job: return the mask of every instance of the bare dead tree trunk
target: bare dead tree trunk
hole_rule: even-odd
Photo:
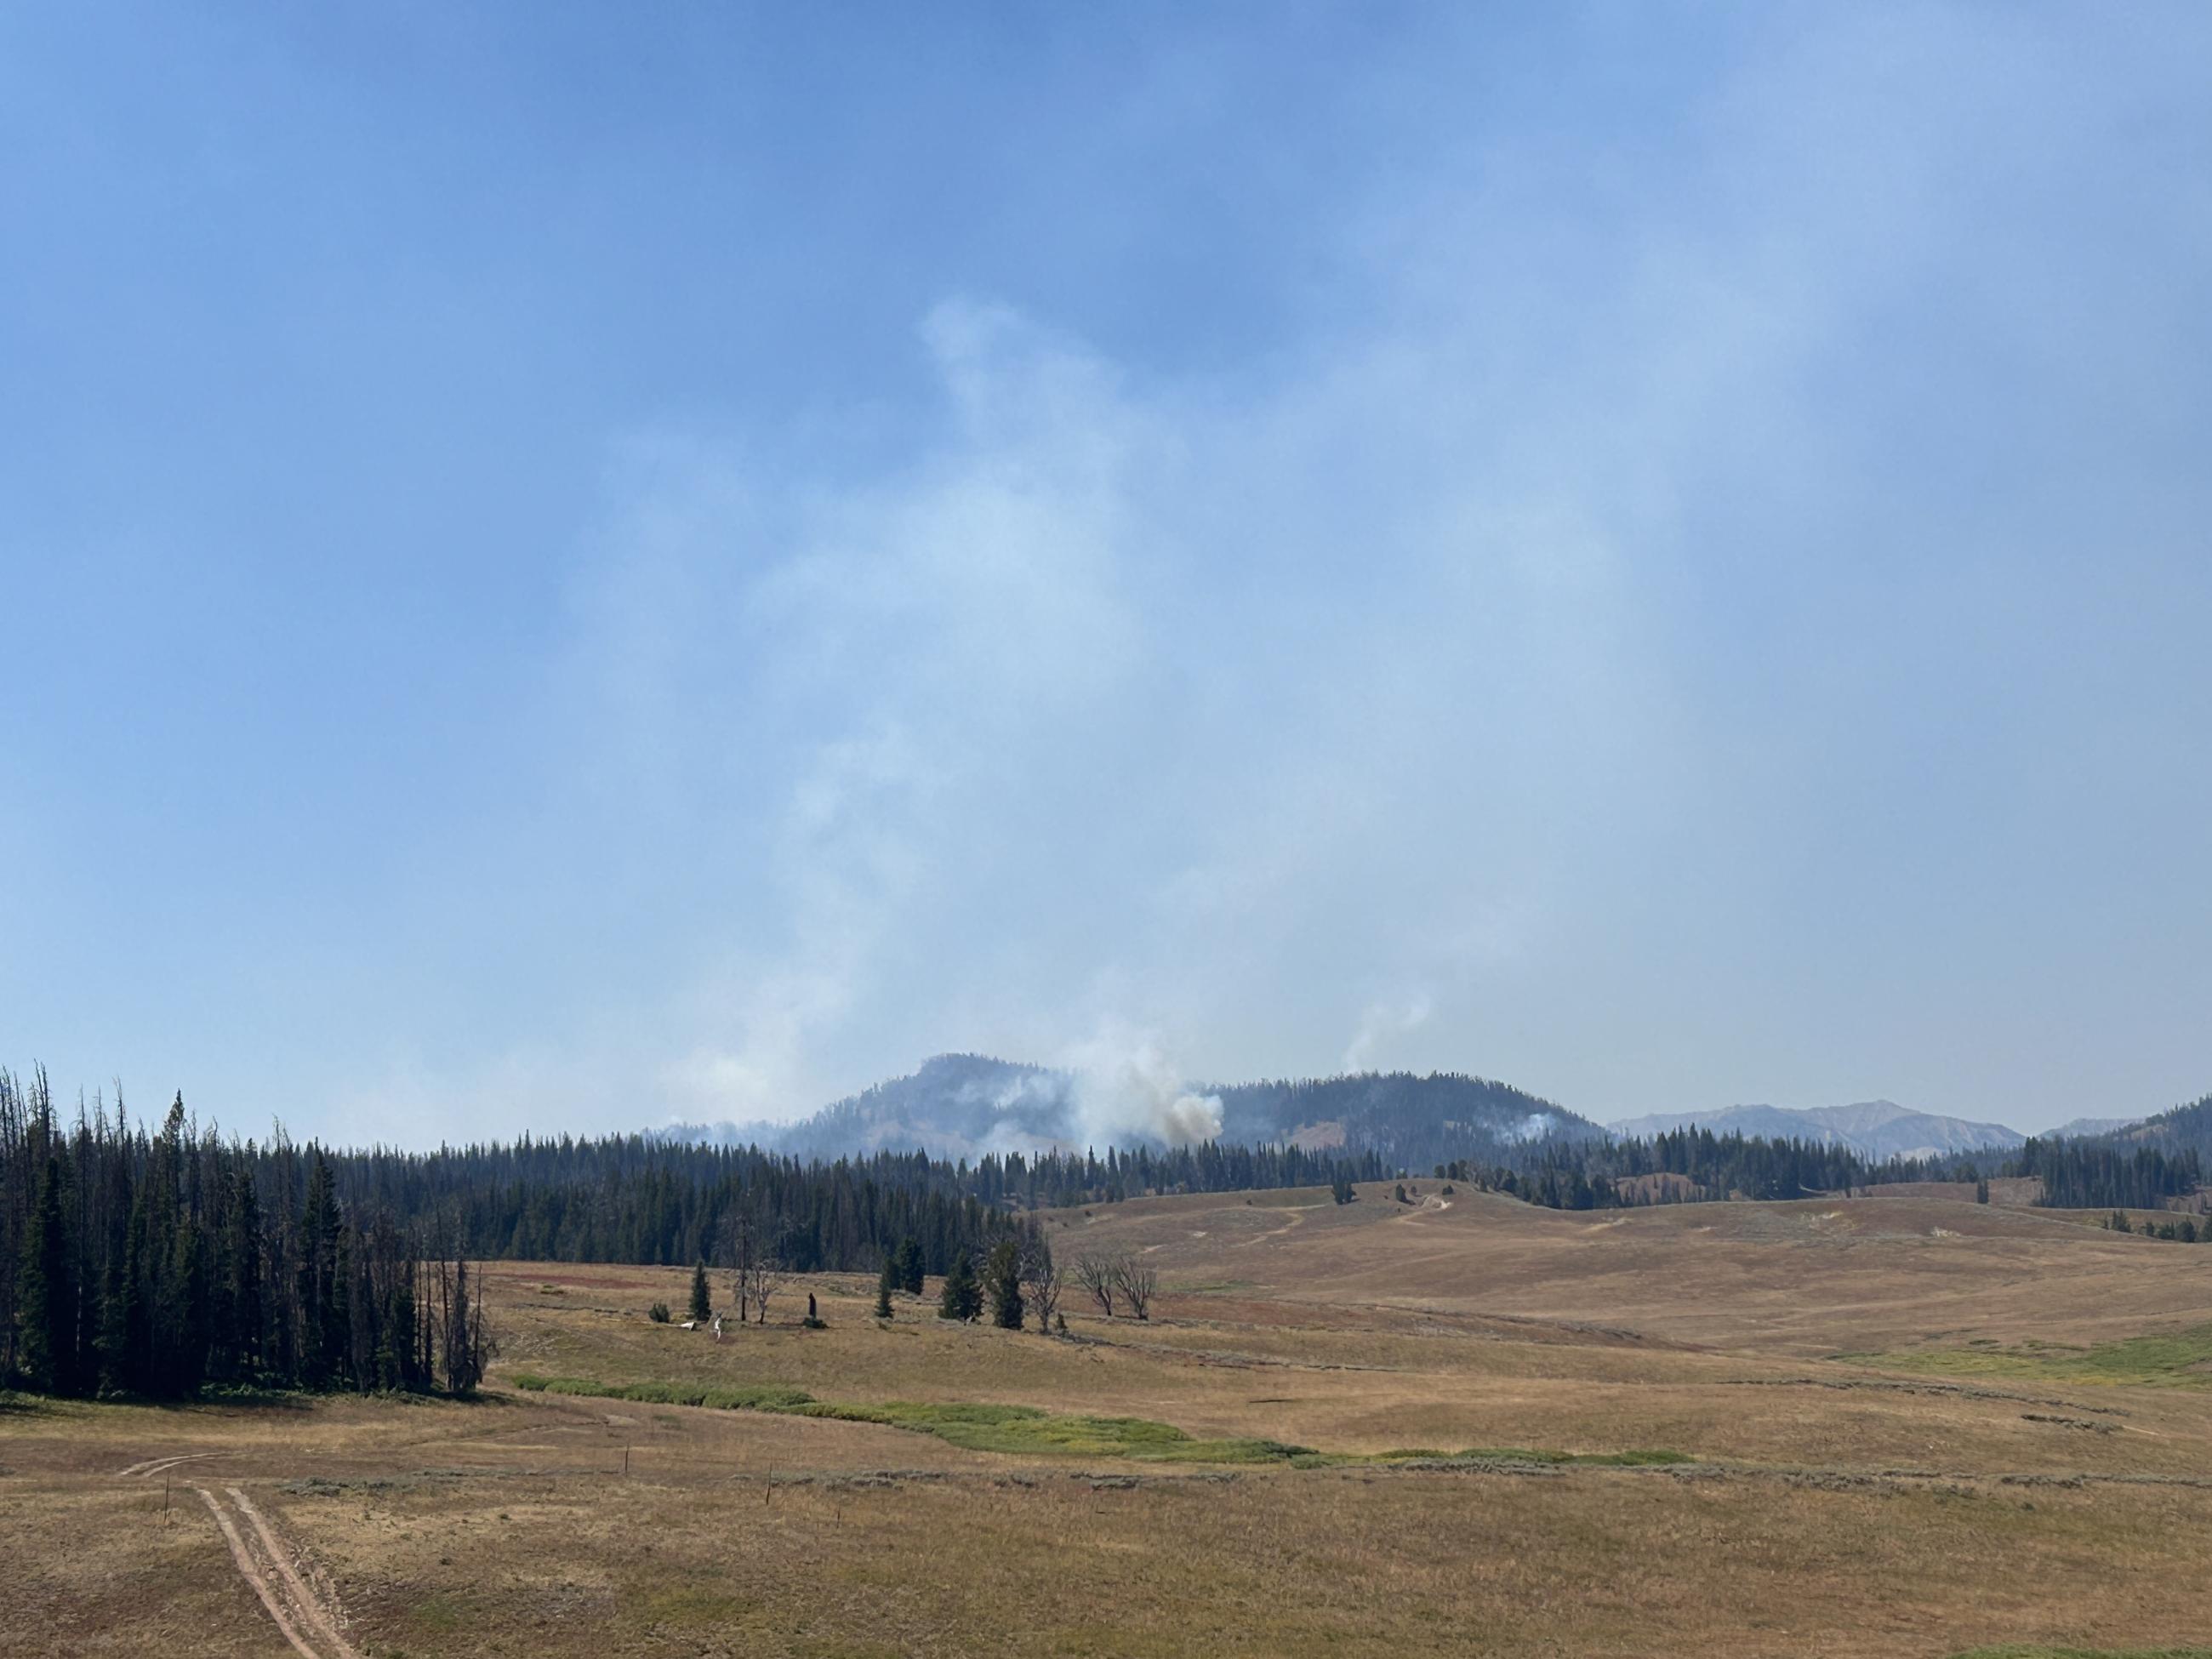
[[[1116,1264],[1115,1280],[1123,1299],[1136,1319],[1148,1319],[1148,1307],[1157,1287],[1158,1271],[1139,1258],[1123,1255]]]
[[[1094,1300],[1106,1317],[1113,1317],[1115,1299],[1121,1289],[1119,1270],[1122,1255],[1115,1249],[1085,1252],[1075,1258],[1074,1274],[1077,1284]]]
[[[1019,1274],[1028,1304],[1036,1312],[1039,1332],[1050,1334],[1065,1283],[1065,1271],[1054,1257],[1042,1228],[1032,1224],[1024,1229],[1019,1247]]]

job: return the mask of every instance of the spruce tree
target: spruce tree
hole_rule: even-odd
[[[75,1347],[68,1243],[61,1201],[62,1175],[58,1159],[50,1152],[39,1187],[32,1225],[25,1237],[17,1292],[20,1328],[16,1362],[28,1387],[34,1392],[63,1393],[70,1391]]]
[[[167,1358],[171,1393],[185,1396],[197,1392],[204,1376],[209,1347],[209,1291],[204,1233],[190,1217],[181,1218],[172,1249],[166,1294],[173,1306],[175,1334],[173,1351]]]
[[[711,1295],[706,1267],[702,1260],[696,1263],[691,1285],[688,1316],[692,1320],[702,1322],[711,1320],[713,1312]]]
[[[980,1316],[983,1297],[965,1250],[954,1252],[945,1277],[940,1299],[939,1317],[945,1320],[969,1321]]]
[[[152,1334],[147,1300],[148,1282],[147,1216],[143,1194],[134,1205],[127,1225],[125,1254],[112,1327],[118,1336],[118,1388],[128,1392],[148,1392],[153,1386]]]
[[[993,1249],[987,1266],[986,1279],[994,1323],[1002,1329],[1020,1330],[1024,1323],[1024,1310],[1020,1285],[1020,1261],[1018,1247],[1012,1239],[1003,1240]]]
[[[309,1389],[331,1386],[345,1364],[348,1339],[346,1305],[339,1274],[339,1224],[332,1173],[325,1155],[318,1148],[308,1181],[301,1224],[302,1260],[300,1276],[300,1379]]]
[[[889,1319],[894,1316],[890,1294],[895,1287],[893,1256],[887,1255],[884,1258],[879,1273],[877,1298],[874,1311],[875,1316],[880,1319]]]
[[[231,1322],[228,1372],[235,1380],[250,1381],[258,1370],[262,1354],[263,1308],[261,1261],[261,1221],[254,1181],[249,1172],[240,1170],[224,1243],[222,1271]]]
[[[923,1293],[925,1283],[925,1266],[921,1246],[912,1236],[902,1239],[896,1254],[896,1268],[895,1284],[908,1294],[920,1295]]]

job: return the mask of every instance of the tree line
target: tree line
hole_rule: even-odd
[[[1874,1162],[1838,1144],[1788,1139],[1776,1139],[1687,1126],[1650,1137],[1602,1142],[1546,1142],[1520,1169],[1457,1162],[1435,1165],[1435,1175],[1557,1209],[1580,1210],[1739,1198],[1773,1201],[1907,1182],[1973,1182],[1985,1193],[1987,1151]],[[2050,1207],[2161,1209],[2198,1191],[2203,1181],[2201,1160],[2193,1146],[2171,1152],[2147,1146],[2122,1146],[2101,1140],[2032,1139],[1996,1164],[1996,1174],[2039,1180],[2039,1205]]]
[[[1338,1158],[1287,1146],[1218,1146],[985,1157],[972,1164],[891,1152],[823,1164],[744,1148],[665,1143],[645,1135],[537,1138],[419,1152],[295,1145],[280,1129],[264,1142],[228,1139],[189,1120],[179,1096],[157,1129],[97,1100],[62,1121],[43,1070],[24,1081],[0,1070],[0,1376],[52,1391],[182,1396],[208,1384],[365,1389],[471,1389],[490,1348],[468,1261],[517,1259],[729,1267],[739,1310],[757,1316],[790,1273],[872,1271],[902,1249],[932,1276],[987,1264],[1025,1210],[1170,1192],[1238,1190],[1381,1175],[1374,1153]]]
[[[2168,1199],[2194,1194],[2202,1182],[2199,1152],[2191,1146],[2170,1153],[2154,1146],[2121,1146],[2107,1142],[2031,1139],[2005,1164],[2004,1173],[2039,1177],[2042,1182],[2041,1204],[2066,1208],[2165,1208]]]
[[[473,1391],[491,1346],[465,1256],[424,1249],[425,1234],[382,1211],[341,1203],[330,1159],[280,1138],[266,1148],[226,1141],[190,1122],[179,1096],[156,1129],[131,1123],[120,1104],[59,1121],[43,1072],[25,1085],[0,1070],[0,1376],[42,1393],[187,1397],[209,1384],[313,1389]]]

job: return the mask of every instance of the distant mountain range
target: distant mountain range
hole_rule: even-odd
[[[1841,1146],[1872,1161],[2018,1148],[2027,1137],[2008,1126],[1922,1112],[1885,1100],[1809,1109],[1758,1104],[1635,1117],[1604,1126],[1504,1083],[1455,1073],[1379,1073],[1228,1085],[1183,1084],[1142,1060],[1077,1072],[965,1053],[931,1057],[914,1073],[878,1084],[790,1124],[678,1124],[654,1132],[660,1139],[758,1146],[802,1158],[829,1158],[890,1150],[972,1160],[988,1153],[1092,1150],[1209,1139],[1239,1145],[1294,1143],[1311,1152],[1338,1147],[1378,1153],[1386,1162],[1417,1171],[1455,1160],[1513,1162],[1534,1142],[1649,1136],[1682,1126]],[[2212,1147],[2212,1097],[2150,1119],[2077,1118],[2044,1136],[2090,1138],[2114,1144]]]
[[[1616,1134],[1643,1138],[1681,1127],[1707,1127],[1717,1134],[1734,1133],[1771,1139],[1792,1139],[1841,1146],[1872,1160],[1935,1156],[1979,1149],[2010,1150],[2021,1146],[2027,1137],[2008,1127],[1920,1112],[1885,1100],[1824,1108],[1794,1109],[1749,1103],[1717,1110],[1652,1115],[1614,1122],[1609,1126]]]

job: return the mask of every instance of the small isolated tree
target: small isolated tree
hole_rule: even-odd
[[[1976,1183],[1975,1201],[1981,1205],[1988,1205],[1990,1200],[1989,1182],[1986,1177],[1978,1177]]]
[[[874,1312],[876,1318],[886,1320],[893,1317],[892,1291],[896,1287],[894,1257],[887,1254],[880,1268]]]
[[[2107,1224],[2110,1229],[2117,1232],[2128,1233],[2133,1231],[2129,1218],[2125,1212],[2116,1209],[2112,1215]]]
[[[672,1316],[668,1304],[662,1301],[655,1301],[648,1309],[647,1317],[651,1322],[664,1324],[671,1322]]]
[[[705,1265],[702,1259],[696,1265],[690,1288],[688,1316],[692,1320],[703,1322],[711,1319],[713,1313],[711,1293]]]
[[[979,1316],[982,1305],[982,1291],[975,1279],[971,1263],[964,1250],[954,1254],[944,1279],[939,1317],[948,1320],[971,1321]]]
[[[1042,1228],[1033,1225],[1024,1229],[1020,1243],[1020,1275],[1029,1307],[1035,1311],[1040,1334],[1052,1333],[1065,1278],[1051,1250],[1049,1242]]]
[[[1403,1206],[1409,1202],[1407,1188],[1403,1182],[1395,1184],[1394,1194],[1395,1201]]]
[[[1158,1271],[1139,1258],[1124,1255],[1117,1265],[1116,1285],[1123,1301],[1136,1319],[1148,1320],[1148,1308],[1157,1286]]]
[[[1090,1296],[1108,1319],[1114,1316],[1114,1302],[1119,1291],[1118,1267],[1119,1254],[1110,1250],[1086,1251],[1077,1257],[1073,1266],[1075,1282]]]
[[[1356,1194],[1349,1179],[1340,1175],[1333,1179],[1331,1190],[1334,1202],[1340,1206],[1356,1202]]]
[[[1024,1306],[1021,1287],[1020,1247],[1014,1239],[1002,1239],[992,1250],[986,1265],[985,1284],[994,1324],[1002,1329],[1020,1330],[1024,1321]]]

